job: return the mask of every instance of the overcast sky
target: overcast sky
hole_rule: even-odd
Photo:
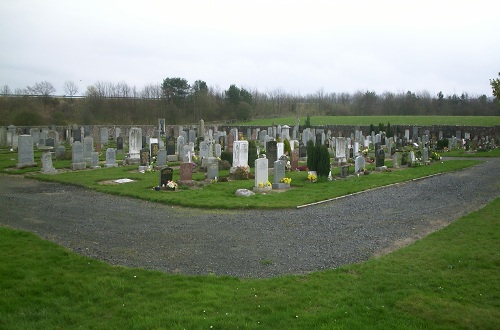
[[[0,0],[0,86],[8,85],[12,91],[43,81],[52,82],[58,95],[64,94],[63,83],[69,80],[78,84],[80,94],[97,81],[124,82],[141,90],[145,85],[161,83],[166,77],[182,77],[192,84],[197,79],[225,91],[231,84],[262,92],[280,90],[304,95],[322,90],[326,93],[366,91],[384,92],[427,91],[433,96],[441,90],[445,95],[467,93],[471,95],[492,95],[489,79],[498,77],[500,69],[500,2],[491,0],[417,1],[356,0],[352,1],[292,1],[187,0],[165,1],[141,0],[131,1],[83,0]]]

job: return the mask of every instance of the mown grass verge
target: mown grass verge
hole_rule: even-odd
[[[204,173],[198,173],[193,176],[197,183],[192,187],[181,187],[176,191],[156,191],[152,188],[158,185],[159,173],[141,173],[137,171],[137,166],[127,166],[123,167],[81,171],[75,172],[71,171],[55,175],[44,175],[36,172],[30,176],[38,179],[68,184],[78,185],[101,192],[147,200],[172,205],[201,208],[238,209],[245,209],[258,208],[263,209],[292,208],[301,205],[320,201],[394,183],[403,182],[429,175],[461,169],[478,164],[478,160],[461,160],[457,161],[436,162],[431,165],[388,172],[373,172],[369,175],[358,177],[352,176],[342,179],[337,176],[337,168],[332,174],[337,177],[334,181],[312,182],[307,181],[307,172],[289,172],[285,175],[292,179],[291,188],[282,192],[273,192],[265,194],[257,194],[247,197],[239,197],[235,195],[237,189],[253,189],[254,180],[234,180],[227,182],[221,182],[209,183],[204,180]],[[136,181],[130,183],[120,184],[102,184],[115,179],[128,178]],[[179,174],[177,169],[174,173],[174,180],[179,180]],[[221,176],[227,175],[229,171],[221,171]],[[351,174],[354,166],[351,166]]]
[[[69,328],[134,329],[393,329],[500,329],[500,218],[498,214],[500,199],[496,199],[486,207],[465,217],[413,244],[390,254],[359,264],[298,276],[291,275],[267,279],[241,279],[229,277],[170,275],[160,272],[111,266],[103,262],[80,256],[50,242],[42,240],[30,233],[0,227],[0,329],[65,329]]]

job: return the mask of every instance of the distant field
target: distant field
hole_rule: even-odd
[[[491,126],[500,125],[500,116],[313,116],[310,117],[311,125],[315,126],[324,125],[353,125],[368,126],[371,124],[378,126],[379,123],[395,125],[417,125],[421,126],[440,125],[475,126]],[[235,123],[239,126],[266,126],[284,124],[291,126],[295,125],[296,117],[282,117],[280,118],[274,118],[254,120],[245,122]],[[300,124],[304,125],[307,117],[300,117]]]

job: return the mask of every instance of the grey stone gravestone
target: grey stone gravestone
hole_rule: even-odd
[[[422,160],[424,164],[430,163],[429,162],[429,152],[427,147],[424,147],[422,151]]]
[[[157,160],[157,166],[160,167],[166,166],[167,158],[167,153],[165,149],[161,149],[158,151]]]
[[[91,158],[92,158],[93,146],[93,138],[89,136],[85,137],[84,138],[84,144],[83,142],[84,150],[84,158],[86,162],[90,164]]]
[[[19,135],[18,140],[18,162],[16,165],[17,168],[22,168],[26,167],[35,166],[33,146],[33,140],[31,135]]]
[[[365,167],[365,159],[364,157],[359,155],[355,159],[355,173],[357,174],[363,171]]]
[[[81,170],[86,168],[86,163],[84,159],[84,151],[83,144],[79,141],[77,141],[72,144],[72,170]]]
[[[91,159],[91,168],[96,169],[96,168],[100,168],[99,161],[99,153],[97,152],[92,152]]]
[[[100,130],[100,144],[104,145],[109,143],[109,129],[106,127],[101,127]]]
[[[217,158],[213,157],[209,157],[208,159],[207,170],[207,179],[212,180],[217,179],[219,175],[219,170],[218,163],[219,165]]]
[[[58,160],[62,160],[66,158],[66,150],[65,146],[61,145],[57,147],[56,152],[56,159]]]
[[[264,189],[268,190],[271,189],[267,187],[268,177],[269,173],[268,168],[268,164],[269,160],[266,158],[259,158],[255,160],[255,171],[254,186],[254,190]]]
[[[106,160],[105,167],[117,167],[118,165],[116,162],[116,150],[113,148],[108,148],[106,151]]]
[[[273,175],[274,173],[272,188],[275,189],[282,189],[289,188],[290,185],[286,183],[281,182],[282,179],[286,177],[285,176],[286,161],[282,160],[278,160],[274,162],[274,166]]]

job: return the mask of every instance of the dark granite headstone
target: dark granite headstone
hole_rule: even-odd
[[[169,167],[166,167],[160,171],[160,187],[167,187],[167,184],[168,182],[173,180],[173,168]]]
[[[266,145],[266,157],[268,160],[270,165],[271,163],[274,167],[274,163],[277,159],[277,142],[275,141],[268,141]]]
[[[166,149],[167,155],[175,155],[176,141],[176,140],[173,136],[169,136],[166,141]]]
[[[142,148],[140,151],[140,165],[143,166],[148,166],[149,162],[149,149],[147,148]]]

